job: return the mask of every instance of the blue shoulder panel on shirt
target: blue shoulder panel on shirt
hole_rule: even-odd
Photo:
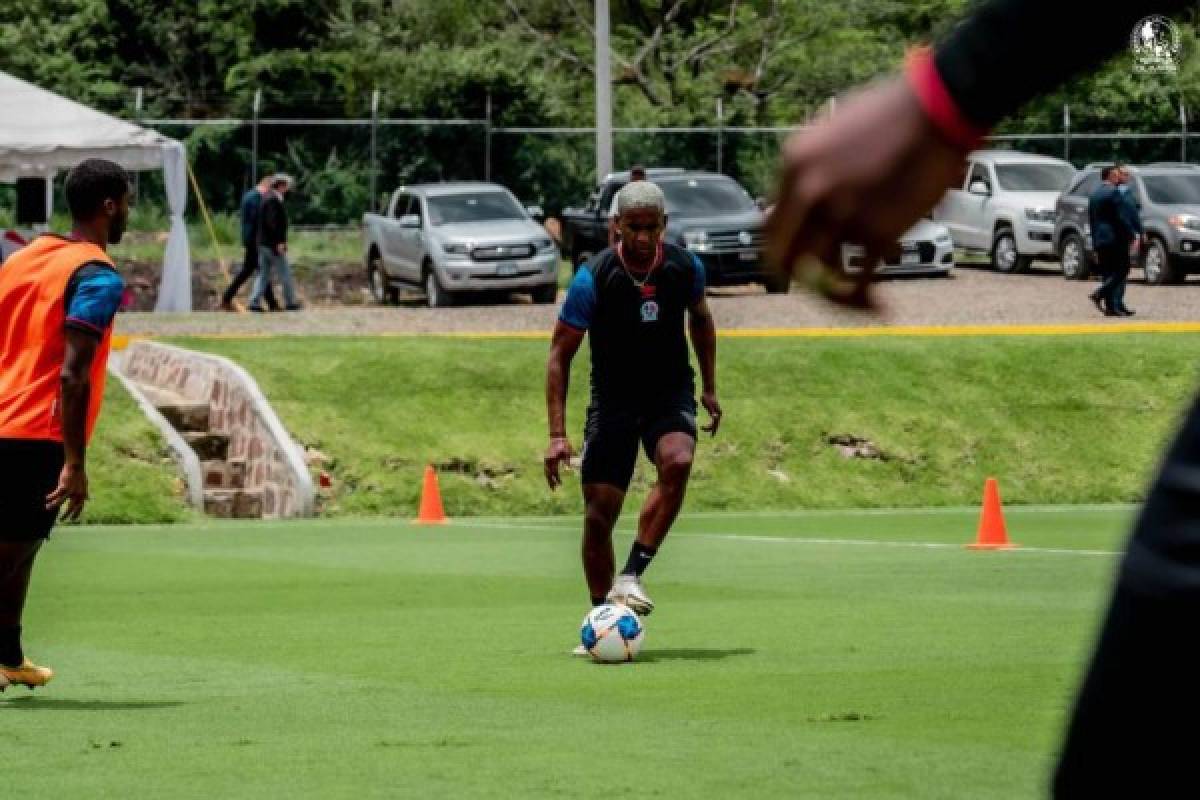
[[[108,265],[92,263],[81,268],[72,279],[68,287],[66,324],[100,334],[109,327],[120,307],[125,285],[120,275]]]
[[[590,269],[585,265],[581,265],[575,275],[568,289],[567,295],[559,316],[559,320],[569,326],[578,330],[587,330],[593,322],[597,300],[594,278]]]
[[[696,254],[692,253],[691,255],[695,270],[695,275],[691,299],[691,303],[694,305],[704,298],[706,287],[706,270],[701,260]]]

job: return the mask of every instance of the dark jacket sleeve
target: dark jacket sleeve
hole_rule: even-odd
[[[1118,217],[1125,228],[1130,240],[1143,234],[1144,230],[1140,218],[1140,212],[1130,192],[1116,191],[1116,200],[1118,211]]]
[[[270,196],[264,202],[260,212],[259,235],[259,241],[260,245],[271,248],[287,241],[287,231],[288,221],[282,200],[275,196]]]
[[[950,33],[935,51],[936,69],[961,114],[976,125],[989,128],[1030,100],[1059,86],[1073,75],[1093,67],[1128,47],[1135,24],[1147,15],[1176,13],[1196,3],[1185,0],[1127,0],[1111,3],[1097,3],[1092,0],[993,0],[982,4]]]

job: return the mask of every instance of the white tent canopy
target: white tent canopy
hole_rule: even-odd
[[[130,170],[163,169],[171,226],[165,252],[156,311],[190,311],[192,307],[190,256],[184,214],[187,198],[186,154],[182,143],[80,104],[0,71],[0,181],[11,181],[24,176],[50,178],[87,158],[106,158]]]

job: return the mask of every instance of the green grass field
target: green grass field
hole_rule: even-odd
[[[26,619],[27,650],[60,671],[54,684],[34,694],[15,688],[0,697],[5,726],[4,795],[13,797],[172,798],[568,797],[1011,798],[1040,796],[1131,513],[1127,508],[1010,509],[1009,531],[1025,548],[1003,553],[965,551],[977,521],[974,510],[686,515],[647,575],[656,603],[639,663],[606,667],[568,656],[585,609],[576,518],[474,519],[431,530],[383,519],[62,529],[42,554]],[[621,559],[630,541],[625,526],[617,542]]]

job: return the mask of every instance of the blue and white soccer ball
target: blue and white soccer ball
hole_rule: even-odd
[[[581,642],[593,659],[599,662],[612,663],[631,661],[638,655],[643,641],[645,630],[641,621],[631,609],[621,604],[605,604],[593,608],[584,619],[581,630]]]

